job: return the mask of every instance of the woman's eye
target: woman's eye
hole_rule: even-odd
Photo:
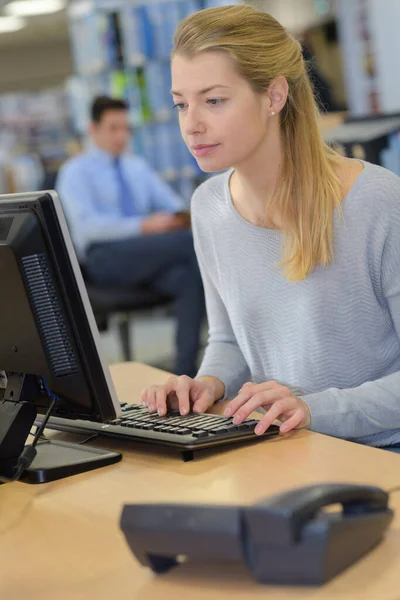
[[[212,106],[219,106],[225,103],[227,101],[224,99],[209,99],[208,98],[207,103]],[[179,112],[185,110],[188,106],[184,103],[175,103],[174,105],[173,103],[173,108],[178,110]]]
[[[208,102],[212,105],[215,106],[223,104],[225,101],[225,99],[210,99],[206,102]]]

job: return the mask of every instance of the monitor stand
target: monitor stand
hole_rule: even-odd
[[[76,443],[71,443],[54,440],[39,441],[57,398],[53,398],[51,405],[41,425],[36,432],[32,445],[25,445],[28,435],[37,415],[36,402],[43,393],[36,376],[14,373],[8,377],[4,398],[0,403],[0,480],[7,481],[19,480],[29,483],[45,483],[92,470],[118,462],[122,457],[121,453],[96,448]],[[31,457],[36,450],[36,455],[31,463],[21,471],[20,460],[24,452]]]
[[[28,483],[46,483],[113,464],[120,461],[122,457],[121,453],[104,450],[89,446],[85,446],[78,443],[70,443],[62,441],[52,440],[45,440],[37,443],[36,448],[37,454],[30,467],[24,470],[19,480]]]

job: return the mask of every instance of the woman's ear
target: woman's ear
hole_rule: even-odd
[[[283,76],[277,76],[271,83],[268,89],[267,94],[269,98],[270,102],[270,109],[271,113],[278,114],[286,104],[289,88],[286,78]]]

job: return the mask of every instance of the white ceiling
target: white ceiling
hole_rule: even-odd
[[[0,34],[0,46],[16,47],[17,46],[26,46],[34,44],[42,44],[51,42],[55,42],[59,40],[65,40],[69,37],[67,22],[66,10],[61,11],[48,15],[29,17],[27,26],[17,32]],[[8,2],[8,0],[0,0],[0,15],[4,15],[3,8]]]

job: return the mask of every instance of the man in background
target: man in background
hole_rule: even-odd
[[[92,104],[90,133],[94,146],[88,151],[67,161],[60,171],[56,185],[68,221],[71,234],[79,259],[91,280],[100,284],[127,288],[142,284],[150,285],[154,290],[170,296],[175,300],[177,323],[177,361],[175,373],[195,376],[201,324],[205,311],[204,293],[193,245],[192,235],[184,218],[177,213],[186,209],[183,200],[155,173],[144,159],[127,152],[130,136],[128,105],[123,101],[99,96]]]

